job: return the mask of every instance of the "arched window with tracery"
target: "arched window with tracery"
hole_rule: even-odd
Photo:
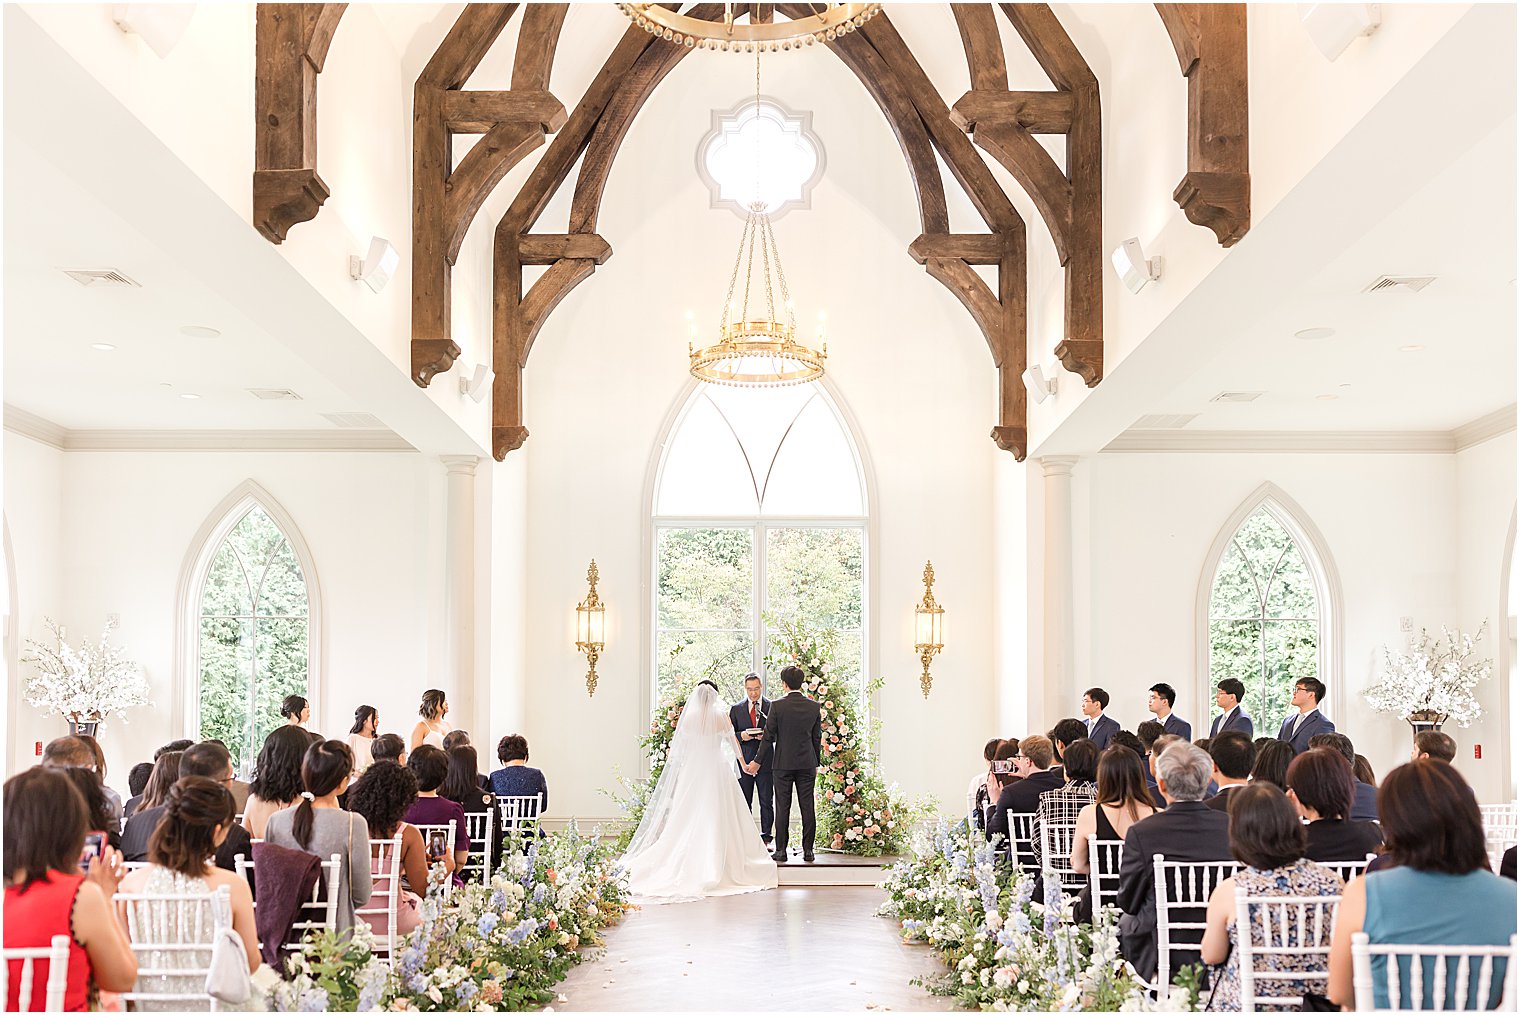
[[[1212,702],[1213,690],[1223,679],[1235,677],[1245,685],[1244,711],[1253,717],[1257,735],[1274,735],[1285,718],[1293,711],[1290,700],[1295,682],[1308,676],[1331,682],[1328,633],[1332,595],[1327,570],[1302,524],[1278,497],[1260,495],[1232,520],[1222,546],[1216,541],[1215,565],[1207,599],[1208,675],[1207,695],[1211,716],[1220,712]]]
[[[202,739],[215,738],[227,745],[237,772],[248,773],[267,734],[284,721],[279,712],[281,701],[291,693],[313,698],[315,592],[309,556],[287,517],[266,497],[249,491],[233,497],[231,506],[219,509],[215,525],[201,541],[186,599],[195,621],[190,670],[195,679],[189,735]]]
[[[676,688],[703,678],[713,678],[731,702],[740,699],[744,674],[763,671],[773,622],[780,617],[802,617],[812,628],[830,628],[837,633],[839,670],[864,689],[866,630],[867,497],[860,457],[836,406],[820,385],[755,390],[701,384],[690,395],[665,445],[653,495],[653,704]],[[778,691],[777,672],[767,672],[769,694]]]

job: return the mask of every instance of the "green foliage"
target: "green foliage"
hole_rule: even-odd
[[[1254,719],[1258,731],[1274,732],[1292,709],[1289,702],[1295,681],[1318,675],[1318,610],[1313,581],[1301,551],[1289,532],[1266,509],[1259,509],[1241,525],[1219,563],[1210,596],[1210,677],[1213,685],[1230,676],[1241,680],[1248,691],[1242,706]]]
[[[240,520],[217,551],[206,580],[201,603],[200,699],[201,737],[221,739],[230,749],[235,769],[246,771],[268,733],[284,721],[279,714],[280,703],[286,695],[308,693],[308,594],[304,578],[289,541],[261,507],[255,506]]]

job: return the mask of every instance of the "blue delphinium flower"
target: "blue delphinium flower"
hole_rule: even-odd
[[[323,988],[314,986],[303,991],[298,1000],[298,1010],[305,1012],[324,1012],[328,1010],[329,1000],[328,992]]]
[[[473,998],[478,991],[478,986],[473,980],[465,980],[456,986],[455,993],[459,1000],[467,1003]]]
[[[504,910],[506,905],[506,893],[501,889],[497,889],[490,895],[490,906],[499,912]]]
[[[398,971],[404,980],[419,971],[424,960],[425,952],[419,943],[413,943],[401,952],[399,959],[399,966]]]
[[[542,903],[545,898],[547,889],[545,883],[538,883],[534,888],[532,895],[532,899],[533,903],[538,904]]]
[[[485,913],[479,920],[477,924],[477,931],[483,936],[488,936],[498,923],[500,918],[496,913]]]
[[[427,975],[417,974],[406,980],[406,987],[408,991],[414,994],[421,994],[426,992],[430,985]]]

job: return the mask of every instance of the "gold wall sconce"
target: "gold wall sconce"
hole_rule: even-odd
[[[930,664],[933,657],[943,649],[943,609],[937,602],[933,593],[934,570],[931,562],[926,562],[923,574],[925,590],[922,601],[915,606],[915,646],[923,665],[921,686],[925,699],[929,694],[932,682]]]
[[[586,654],[588,665],[586,680],[588,697],[593,696],[597,683],[596,665],[605,646],[605,606],[596,591],[600,573],[593,558],[587,570],[588,594],[576,607],[576,648]]]

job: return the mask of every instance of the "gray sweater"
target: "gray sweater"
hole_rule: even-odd
[[[266,827],[266,841],[286,848],[301,849],[317,855],[325,861],[335,852],[341,857],[338,893],[339,901],[336,924],[339,931],[353,926],[355,907],[361,907],[370,900],[373,888],[367,823],[364,816],[330,808],[314,809],[311,841],[305,848],[296,842],[292,830],[297,808],[290,808],[271,814]]]

